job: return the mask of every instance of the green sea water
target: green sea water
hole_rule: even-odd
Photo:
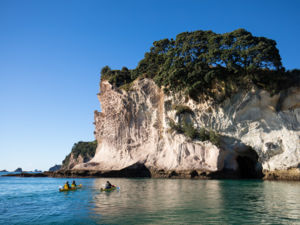
[[[107,179],[76,179],[77,183],[81,183],[84,187],[80,190],[69,192],[59,192],[58,188],[67,180],[71,183],[72,179],[55,178],[32,178],[0,177],[0,224],[136,224],[300,224],[300,182],[290,182],[247,180],[200,180],[178,179],[108,179],[111,183],[117,185],[121,189],[106,193],[99,190]]]

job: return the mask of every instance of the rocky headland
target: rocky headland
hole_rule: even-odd
[[[71,152],[68,154],[62,162],[62,164],[58,169],[57,165],[55,169],[57,170],[61,169],[62,170],[69,170],[73,169],[74,166],[78,164],[87,162],[91,160],[94,157],[97,145],[97,142],[95,141],[88,142],[80,141],[73,145]],[[53,172],[53,167],[51,171],[50,169],[48,170]]]
[[[260,37],[254,37],[247,31],[241,29],[221,35],[210,32],[199,31],[179,34],[175,40],[165,39],[154,43],[150,51],[134,70],[112,70],[108,67],[102,68],[99,98],[102,112],[95,111],[95,137],[98,144],[95,155],[89,160],[73,163],[71,167],[52,173],[51,176],[62,177],[80,176],[85,177],[138,177],[191,178],[211,179],[216,178],[252,178],[300,180],[300,99],[299,70],[284,71],[275,41]]]
[[[294,176],[299,173],[300,155],[299,148],[300,109],[299,111],[300,93],[300,88],[292,88],[272,96],[266,91],[254,87],[249,91],[241,90],[231,98],[225,100],[222,104],[217,106],[208,101],[200,104],[190,99],[187,101],[183,98],[167,96],[158,88],[152,80],[146,78],[135,81],[130,92],[114,89],[108,81],[101,81],[101,92],[99,96],[103,112],[95,112],[95,133],[98,143],[98,147],[94,158],[86,163],[77,164],[73,170],[115,171],[127,168],[137,163],[144,165],[153,177],[171,177],[182,176],[187,177],[205,175],[222,171],[235,171],[243,177],[259,177],[261,172],[272,174],[285,172],[287,175],[292,167]],[[175,121],[184,120],[189,121],[196,128],[206,127],[217,132],[219,136],[219,142],[216,146],[208,140],[204,141],[193,140],[171,129],[169,122],[171,120]],[[178,114],[172,105],[183,105],[190,108],[193,113],[187,112]]]

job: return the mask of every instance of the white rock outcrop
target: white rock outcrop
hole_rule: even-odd
[[[95,134],[98,144],[95,156],[90,162],[77,165],[73,169],[106,170],[118,170],[140,162],[150,169],[176,171],[192,170],[211,171],[220,171],[224,169],[232,169],[236,171],[239,167],[238,156],[246,156],[253,159],[258,157],[257,165],[268,171],[289,169],[300,167],[300,89],[294,87],[271,97],[267,91],[254,88],[250,91],[243,90],[217,105],[209,101],[198,103],[190,99],[168,96],[149,79],[140,79],[135,81],[128,92],[114,87],[106,81],[102,81],[100,85],[101,91],[98,97],[101,103],[102,112],[95,112]],[[187,105],[193,111],[193,115],[184,115],[184,119],[190,121],[194,127],[199,129],[203,127],[214,130],[221,135],[221,143],[218,147],[209,142],[193,141],[183,135],[170,131],[169,120],[178,121],[178,117],[171,106],[175,104]]]

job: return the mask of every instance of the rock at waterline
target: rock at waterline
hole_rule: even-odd
[[[22,168],[18,168],[13,172],[22,172]]]

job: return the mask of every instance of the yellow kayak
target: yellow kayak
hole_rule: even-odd
[[[81,188],[82,186],[82,184],[78,185],[77,186],[72,188],[72,187],[68,189],[60,188],[59,190],[60,192],[67,191],[73,191]]]
[[[117,189],[117,187],[115,186],[110,187],[112,188],[102,188],[99,190],[104,191],[111,191]]]

